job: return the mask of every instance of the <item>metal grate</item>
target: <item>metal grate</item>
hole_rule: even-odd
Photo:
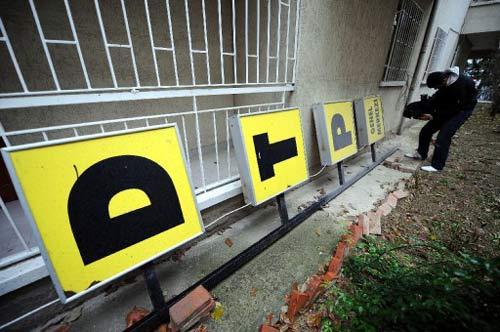
[[[84,10],[79,2],[61,0],[63,5],[58,7],[56,2],[39,2],[29,0],[29,11],[21,15],[31,16],[21,23],[34,25],[36,29],[31,31],[23,26],[16,26],[15,14],[5,13],[0,19],[1,36],[0,41],[7,45],[8,51],[7,67],[14,67],[16,74],[0,85],[1,108],[53,105],[58,103],[56,95],[89,93],[85,102],[99,102],[103,100],[94,97],[95,93],[133,91],[136,95],[129,99],[149,99],[147,94],[136,94],[146,90],[164,91],[163,98],[175,95],[167,92],[174,90],[176,96],[191,96],[190,89],[196,87],[251,87],[257,85],[291,85],[295,80],[298,27],[300,0],[238,0],[214,0],[206,7],[206,0],[145,0],[141,1],[119,0],[110,1],[94,0],[91,7]],[[12,37],[33,39],[31,47],[35,50],[41,47],[45,60],[25,55],[35,53],[18,43],[11,43]],[[14,100],[9,97],[29,97],[42,96],[49,99],[31,98],[31,103]],[[91,65],[104,62],[107,68],[100,68],[99,74]],[[64,57],[75,52],[77,58],[70,64]],[[74,72],[80,70],[80,77],[67,78],[67,72]],[[61,32],[55,32],[51,22],[58,22]],[[42,88],[36,81],[46,81],[46,86]],[[143,20],[142,27],[137,25],[138,17]],[[127,100],[123,93],[118,100]],[[76,98],[76,104],[83,99]]]
[[[255,112],[285,107],[285,93],[295,88],[300,0],[141,0],[45,1],[29,0],[25,6],[15,2],[0,15],[0,77],[0,109],[80,104],[169,98],[185,106],[163,114],[12,131],[0,126],[0,135],[7,145],[13,145],[107,132],[174,122],[178,125],[200,208],[205,208],[226,199],[239,190],[239,177],[229,133],[228,116],[244,112]],[[17,201],[5,203],[0,196],[0,230],[17,242],[14,249],[3,252],[0,247],[0,268],[39,253]],[[215,97],[233,95],[233,104],[222,107],[203,107],[201,96]],[[249,95],[253,103],[244,102],[243,95]],[[14,7],[20,12],[11,12]]]
[[[392,36],[391,47],[388,54],[383,77],[383,81],[405,81],[407,78],[408,68],[416,41],[419,33],[423,15],[423,11],[415,1],[411,0],[402,0],[399,4],[394,23]]]
[[[438,27],[436,32],[427,65],[424,75],[424,79],[426,78],[428,73],[430,73],[439,69],[439,62],[441,59],[443,52],[445,48],[446,42],[448,35],[442,28]]]

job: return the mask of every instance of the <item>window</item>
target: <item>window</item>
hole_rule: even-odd
[[[413,51],[419,32],[423,16],[423,11],[415,1],[411,0],[402,0],[399,4],[393,27],[391,46],[388,54],[383,77],[383,81],[405,81],[407,77],[408,68]]]
[[[439,62],[441,59],[443,52],[445,48],[446,42],[448,35],[449,34],[439,27],[438,27],[434,38],[433,43],[427,65],[426,70],[424,74],[424,81],[428,73],[435,71],[439,69]]]

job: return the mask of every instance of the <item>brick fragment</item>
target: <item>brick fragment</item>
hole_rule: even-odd
[[[337,258],[338,257],[333,257],[333,258],[330,263],[328,268],[328,272],[331,272],[335,274],[336,275],[338,275],[341,269],[342,265],[342,261]]]
[[[392,207],[390,208],[395,208],[397,205],[398,198],[392,193],[388,193],[390,194],[386,197],[385,202],[386,203],[390,206]]]
[[[347,248],[347,243],[343,241],[339,242],[336,248],[335,254],[334,257],[336,257],[340,260],[342,261],[347,254],[346,252],[348,247]]]
[[[208,291],[202,286],[198,286],[191,292],[178,302],[171,307],[170,307],[169,311],[172,329],[175,331],[184,331],[195,324],[201,319],[209,315],[211,310],[215,307],[215,302]]]
[[[377,213],[372,211],[368,212],[368,216],[370,220],[369,225],[370,234],[381,235],[381,222],[380,217],[381,219],[381,214],[377,209]]]
[[[351,225],[351,229],[354,242],[357,243],[362,236],[363,234],[363,226],[359,223],[354,223]]]
[[[332,272],[329,271],[325,273],[323,277],[324,280],[329,282],[332,281],[338,277],[336,273]]]
[[[364,235],[368,235],[369,233],[369,217],[365,214],[360,214],[359,216],[358,214],[357,220],[358,224],[360,224],[362,228],[362,234]]]
[[[398,200],[401,199],[405,198],[409,196],[409,192],[407,190],[403,190],[401,189],[393,192],[394,195]]]
[[[309,298],[308,294],[294,290],[290,293],[290,297],[287,314],[289,320],[292,322],[294,321],[297,314],[305,305],[308,302]]]
[[[323,278],[317,275],[313,275],[313,276],[309,278],[309,280],[307,284],[307,288],[306,292],[309,296],[309,301],[312,301],[319,293],[321,289],[321,283],[323,282]]]
[[[387,203],[383,203],[383,204],[379,206],[377,210],[381,215],[385,216],[389,215],[392,210],[392,207]]]
[[[259,332],[278,332],[280,331],[276,328],[272,326],[266,324],[262,324],[259,329]]]
[[[404,173],[414,173],[416,172],[416,168],[414,167],[409,166],[405,165],[399,165],[398,170]]]

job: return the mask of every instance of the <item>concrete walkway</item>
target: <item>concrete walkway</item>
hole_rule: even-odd
[[[326,262],[349,221],[359,214],[371,210],[391,189],[402,185],[401,181],[411,175],[380,165],[367,175],[264,252],[219,285],[212,292],[225,309],[220,321],[211,320],[205,323],[210,331],[256,331],[269,312],[278,313],[293,282],[302,283]],[[169,260],[158,265],[157,271],[167,298],[180,292],[276,228],[280,225],[277,207],[272,204],[254,211],[229,227],[203,240],[194,246],[178,261]],[[68,314],[55,317],[51,322],[71,321],[71,331],[121,331],[125,326],[125,316],[134,306],[151,307],[142,277],[137,277],[135,282],[123,286],[113,293],[94,297]],[[323,193],[331,191],[338,186],[336,167],[328,167],[313,181],[285,195],[290,217],[296,214],[298,210],[309,204]],[[392,158],[414,149],[420,126],[420,123],[405,131],[403,136],[391,136],[378,146],[379,155],[397,145],[400,149]],[[348,178],[372,163],[368,150],[346,163],[345,174]],[[417,164],[413,161],[403,160],[404,165],[415,168]],[[227,239],[231,239],[232,247],[227,244]]]

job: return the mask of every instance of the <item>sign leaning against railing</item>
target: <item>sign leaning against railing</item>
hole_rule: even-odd
[[[369,96],[354,101],[357,131],[358,135],[358,148],[373,144],[378,141],[384,138],[385,132],[382,101],[380,96]]]
[[[65,303],[75,299],[99,287],[200,235],[204,230],[187,169],[179,134],[176,125],[164,125],[109,134],[105,134],[11,147],[2,149],[2,153],[26,214],[31,222],[52,279],[61,300]]]
[[[339,101],[337,102],[331,102],[323,104],[317,104],[313,105],[313,112],[320,155],[322,165],[330,166],[339,162],[353,155],[357,152],[356,137],[356,131],[352,101]]]
[[[230,125],[233,143],[235,148],[245,201],[254,205],[258,205],[279,194],[307,180],[308,176],[308,169],[303,138],[300,109],[283,109],[279,110],[234,116],[230,120]]]

